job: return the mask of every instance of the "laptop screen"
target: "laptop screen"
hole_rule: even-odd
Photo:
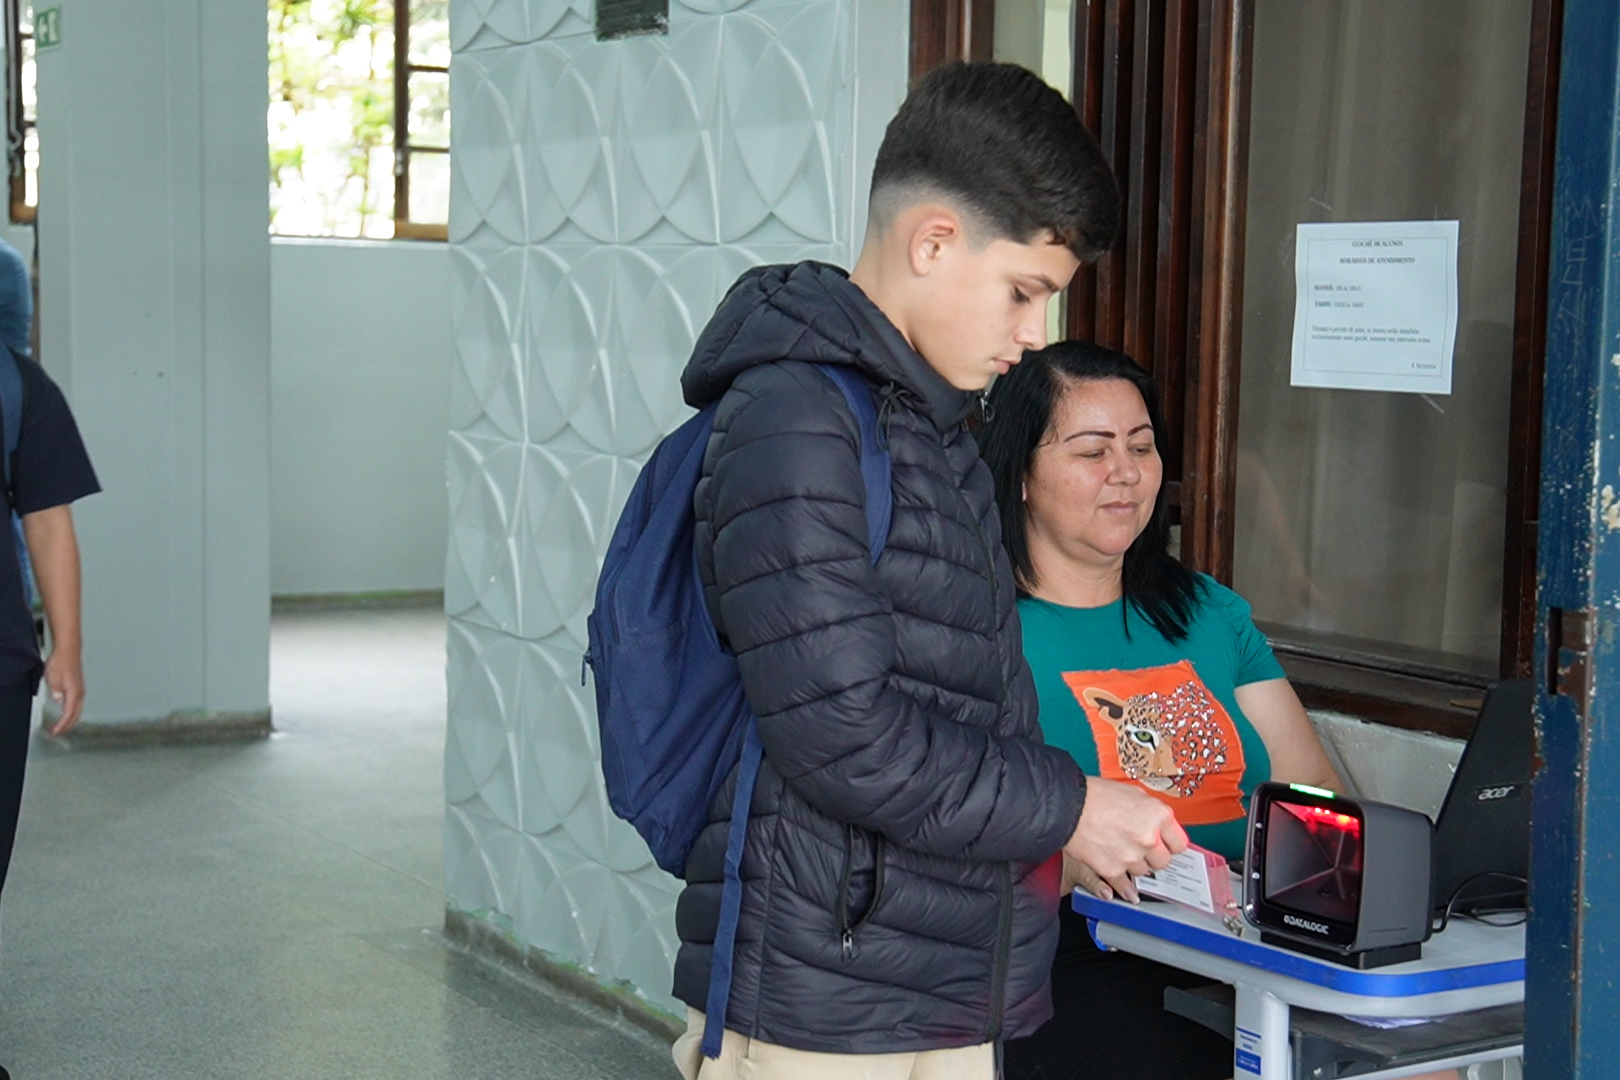
[[[1451,905],[1453,913],[1495,910],[1524,906],[1528,871],[1531,769],[1533,760],[1535,683],[1531,680],[1510,680],[1497,683],[1488,691],[1436,823],[1432,900],[1437,914]]]

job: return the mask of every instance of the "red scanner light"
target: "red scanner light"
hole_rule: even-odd
[[[1281,803],[1281,808],[1304,822],[1310,831],[1315,832],[1321,828],[1330,828],[1341,833],[1348,833],[1359,839],[1362,823],[1358,817],[1325,807],[1286,803]]]

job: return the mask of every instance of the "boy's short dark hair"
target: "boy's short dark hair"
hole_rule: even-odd
[[[1085,129],[1072,105],[1031,71],[1013,64],[952,62],[928,74],[914,87],[888,126],[876,160],[871,191],[872,224],[886,229],[900,209],[931,193],[954,199],[996,237],[1026,243],[1050,233],[1084,262],[1098,257],[1112,244],[1119,227],[1120,213],[1118,187],[1097,143]]]

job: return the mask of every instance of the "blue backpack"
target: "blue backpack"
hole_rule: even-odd
[[[598,581],[595,608],[587,620],[589,647],[585,660],[595,672],[602,767],[612,810],[637,828],[661,868],[682,876],[690,849],[707,822],[709,808],[734,766],[739,779],[731,808],[719,926],[714,947],[702,1050],[711,1059],[720,1053],[742,894],[740,868],[749,809],[762,755],[755,714],[746,699],[736,658],[721,642],[707,609],[693,541],[694,497],[719,402],[709,405],[661,442],[641,472],[616,527]],[[842,392],[858,423],[870,554],[875,565],[885,546],[892,514],[891,464],[868,381],[850,367],[817,364]]]
[[[0,466],[0,476],[3,480],[3,493],[9,521],[9,526],[20,567],[25,602],[31,610],[36,596],[30,559],[20,519],[15,508],[15,458],[20,440],[20,429],[25,407],[26,391],[19,365],[18,355],[10,348],[0,343],[0,406],[0,431],[3,435],[3,462]]]

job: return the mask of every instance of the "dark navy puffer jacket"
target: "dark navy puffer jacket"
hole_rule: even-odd
[[[903,1052],[956,1047],[1029,1034],[1050,1015],[1048,976],[1057,934],[1058,851],[1075,829],[1084,798],[1084,778],[1069,755],[1040,741],[1034,685],[1022,654],[1012,575],[1001,545],[990,476],[963,422],[976,400],[943,381],[841,270],[809,263],[752,270],[733,287],[703,335],[681,382],[689,404],[700,407],[723,397],[696,497],[698,553],[717,625],[738,656],[747,694],[759,717],[764,763],[752,804],[742,874],[746,884],[726,1027],[749,1036],[796,1049],[849,1053]],[[732,783],[726,785],[689,859],[677,913],[676,996],[704,1009],[719,906]],[[866,373],[880,393],[893,466],[894,521],[878,566],[870,563],[856,422],[835,384],[808,362],[849,364]]]

